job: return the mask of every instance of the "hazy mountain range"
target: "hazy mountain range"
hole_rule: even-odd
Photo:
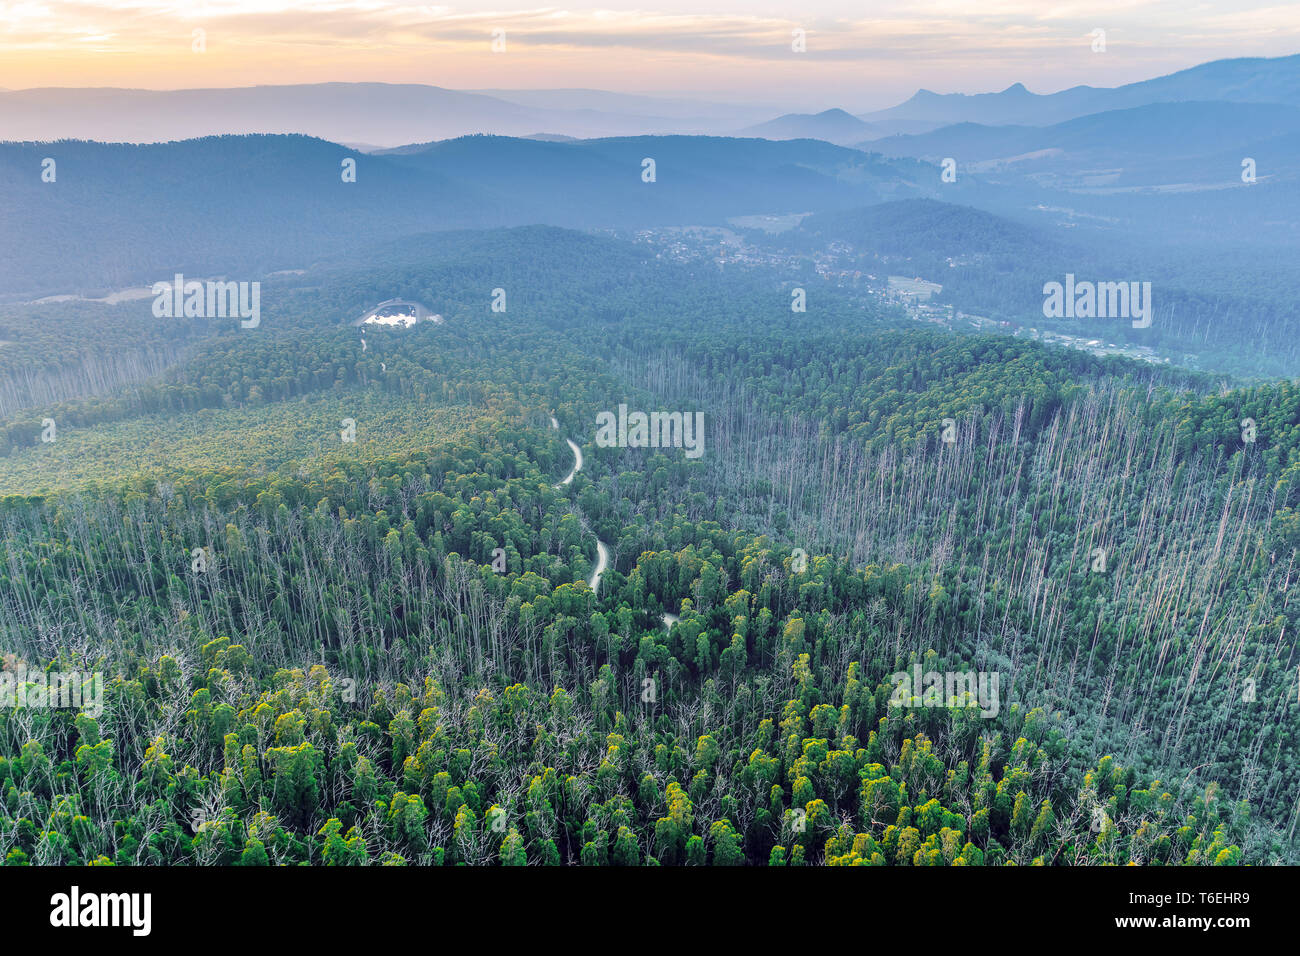
[[[422,232],[544,223],[579,228],[631,229],[688,223],[724,223],[727,218],[760,212],[799,213],[926,194],[930,168],[905,159],[891,160],[822,142],[702,137],[639,137],[557,142],[476,135],[365,155],[337,144],[304,136],[222,136],[148,145],[67,142],[51,144],[0,143],[0,179],[11,184],[0,196],[0,295],[122,287],[177,270],[262,271],[300,266],[350,246]],[[56,160],[57,181],[42,182],[40,171],[45,157]],[[356,162],[356,182],[343,182],[343,162]],[[643,180],[645,158],[655,159],[655,182]]]
[[[945,124],[968,122],[994,125],[1005,124],[1046,125],[1101,111],[1131,108],[1161,102],[1216,101],[1293,104],[1300,100],[1300,55],[1275,58],[1240,58],[1214,61],[1168,75],[1113,88],[1081,86],[1046,95],[1032,93],[1020,82],[998,93],[974,94],[939,94],[923,89],[898,107],[859,116],[866,122],[875,123],[901,119]]]
[[[378,83],[327,83],[317,84],[161,91],[102,88],[44,88],[0,93],[0,136],[7,140],[87,139],[108,142],[160,142],[223,134],[296,133],[367,147],[385,147],[477,133],[519,136],[547,133],[585,138],[636,134],[718,132],[772,115],[764,107],[698,103],[584,90],[494,91],[493,95],[428,86]]]
[[[937,163],[951,156],[962,169],[973,173],[1017,172],[1070,186],[1115,189],[1174,184],[1241,185],[1242,159],[1250,156],[1255,162],[1258,176],[1273,179],[1300,176],[1300,156],[1295,149],[1300,133],[1300,108],[1263,103],[1171,102],[1091,114],[1049,126],[955,124],[917,135],[899,135],[860,143],[861,148],[888,155],[914,157]]]
[[[116,142],[156,142],[232,133],[299,133],[370,149],[483,133],[522,137],[545,134],[585,138],[668,133],[755,136],[777,139],[816,138],[845,145],[898,134],[920,134],[946,124],[970,122],[988,125],[1051,125],[1089,114],[1166,102],[1208,101],[1289,104],[1300,100],[1300,55],[1279,58],[1220,60],[1162,77],[1113,88],[1078,87],[1051,94],[1034,94],[1018,83],[996,94],[939,94],[923,89],[901,105],[882,111],[855,114],[842,107],[773,117],[775,111],[760,104],[733,104],[587,90],[453,90],[434,86],[373,83],[342,83],[164,91],[105,88],[44,88],[0,92],[0,138],[11,141],[42,141],[69,138]]]
[[[0,299],[27,300],[50,294],[102,294],[174,275],[261,277],[427,233],[541,224],[624,234],[681,226],[737,227],[741,217],[812,218],[776,242],[777,263],[851,254],[858,271],[923,275],[948,286],[957,305],[989,315],[1032,315],[1044,281],[1071,271],[1148,278],[1160,283],[1168,344],[1209,349],[1233,322],[1260,341],[1293,328],[1285,314],[1300,277],[1300,109],[1284,101],[1296,87],[1300,58],[1224,61],[1114,90],[1080,88],[1041,98],[1019,87],[997,94],[958,98],[921,94],[891,111],[862,117],[840,109],[765,119],[722,105],[579,90],[459,92],[428,87],[351,84],[174,92],[47,90],[0,94],[0,114],[11,131],[16,103],[27,119],[72,136],[76,127],[57,125],[72,114],[143,139],[170,121],[169,136],[187,136],[215,124],[255,132],[158,143],[0,142]],[[670,125],[731,121],[732,135],[569,136],[607,122],[639,127],[651,113]],[[526,133],[440,138],[439,131],[494,122]],[[336,133],[334,140],[282,131],[313,126],[317,117]],[[55,182],[41,178],[45,159],[58,163]],[[947,158],[956,160],[956,182],[940,177]],[[348,161],[355,163],[355,183],[341,176]],[[370,153],[344,144],[372,143]]]
[[[853,145],[864,140],[870,140],[895,134],[923,133],[939,125],[931,121],[893,118],[869,123],[841,109],[835,108],[815,114],[789,114],[737,131],[737,136],[766,138],[778,140],[804,138],[818,139],[842,145]]]

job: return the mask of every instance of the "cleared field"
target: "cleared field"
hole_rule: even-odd
[[[483,410],[463,405],[436,405],[371,389],[360,389],[339,394],[316,394],[268,405],[200,411],[169,416],[153,415],[95,427],[58,429],[55,442],[36,445],[0,459],[0,495],[37,493],[74,488],[90,482],[113,482],[141,475],[160,476],[193,468],[236,467],[266,473],[282,468],[323,468],[342,458],[364,458],[439,444],[463,432]],[[355,440],[343,442],[344,418],[355,422]]]

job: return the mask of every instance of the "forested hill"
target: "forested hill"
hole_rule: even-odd
[[[1089,116],[1025,135],[1060,135],[1064,144],[1036,150],[1034,165],[1004,162],[1014,130],[984,130],[985,147],[958,135],[949,155],[893,156],[816,141],[696,136],[643,136],[558,142],[473,135],[368,154],[306,136],[228,136],[146,145],[76,142],[0,143],[0,216],[11,227],[0,233],[0,302],[30,301],[46,295],[102,296],[173,277],[254,281],[346,257],[367,262],[373,248],[435,232],[541,224],[659,239],[682,226],[746,231],[743,225],[805,218],[796,229],[774,236],[748,230],[762,263],[838,272],[899,270],[944,286],[940,301],[990,319],[1152,349],[1161,359],[1241,378],[1282,378],[1300,372],[1300,335],[1289,303],[1300,293],[1293,209],[1300,208],[1294,153],[1296,111],[1277,106],[1181,103]],[[1100,319],[1086,328],[1043,320],[1044,286],[1069,274],[1090,281],[1150,282],[1154,312],[1152,325],[1135,331],[1127,317]],[[1111,130],[1144,129],[1144,150],[1113,151]],[[1188,131],[1200,115],[1232,118],[1218,126],[1222,142]],[[1240,180],[1242,155],[1264,170],[1249,186]],[[1114,167],[1121,178],[1097,187],[1095,169]],[[1183,131],[1176,140],[1157,131],[1175,127]],[[1152,141],[1174,151],[1154,156]],[[1246,135],[1258,125],[1259,143]]]
[[[371,155],[307,136],[218,136],[149,146],[82,142],[0,143],[0,174],[8,185],[0,197],[0,216],[9,227],[0,234],[0,295],[88,292],[151,283],[178,270],[194,276],[253,274],[308,267],[320,257],[349,252],[373,242],[435,230],[539,223],[586,228],[639,228],[663,224],[722,223],[729,216],[821,210],[921,192],[914,184],[924,166],[909,160],[887,160],[812,140],[785,143],[705,137],[642,137],[559,143],[478,135]],[[53,183],[41,180],[46,159],[55,161]],[[645,159],[655,160],[654,183],[643,180]],[[355,162],[355,181],[344,181],[344,161]]]
[[[122,370],[129,383],[12,412],[0,472],[0,632],[9,670],[104,672],[103,711],[15,708],[0,710],[0,849],[8,863],[786,865],[1216,864],[1298,862],[1295,629],[1300,623],[1300,389],[1289,383],[1211,390],[1200,377],[1021,341],[927,329],[824,285],[797,314],[781,278],[668,264],[627,246],[553,229],[430,238],[408,258],[283,279],[258,329],[180,329],[182,353],[162,376]],[[596,416],[620,406],[704,413],[703,453],[597,445]],[[347,327],[356,310],[395,294],[420,299],[445,318],[403,329]],[[970,680],[993,695],[937,703],[897,682],[913,668]],[[569,485],[556,485],[574,464],[564,436],[580,444],[586,464]],[[592,591],[597,540],[608,544],[611,566]],[[114,428],[113,455],[81,454]],[[45,417],[61,424],[56,443],[39,441]]]
[[[943,285],[936,300],[970,313],[1012,322],[1021,329],[1048,328],[1073,335],[1145,346],[1193,367],[1246,378],[1294,377],[1300,373],[1300,327],[1290,303],[1300,294],[1300,268],[1268,237],[1246,245],[1213,244],[1191,235],[1168,245],[1134,233],[1128,220],[1092,224],[1076,229],[1050,228],[1045,222],[932,199],[907,199],[807,216],[794,230],[760,240],[766,248],[812,257],[835,242],[842,251],[839,267],[923,277]],[[1063,280],[1068,273],[1088,282],[1141,279],[1151,284],[1155,314],[1150,328],[1135,329],[1129,317],[1097,317],[1085,321],[1044,317],[1044,283]],[[1130,212],[1134,221],[1159,217],[1158,211],[1136,199]]]

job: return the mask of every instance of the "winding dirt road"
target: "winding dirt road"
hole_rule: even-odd
[[[588,582],[593,593],[598,593],[601,579],[608,567],[610,551],[609,546],[597,537],[597,564]],[[554,486],[558,489],[571,483],[576,475],[583,468],[584,460],[580,447],[571,438],[565,437],[566,442],[574,454],[575,460],[573,467],[563,480]],[[673,623],[679,620],[679,616],[666,613],[661,616],[666,628],[670,630]],[[559,430],[558,420],[552,415],[550,419],[553,430]]]

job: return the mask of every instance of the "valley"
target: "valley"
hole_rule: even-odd
[[[0,858],[11,867],[238,867],[752,866],[1227,868],[1300,865],[1300,649],[1300,268],[1299,57],[1230,57],[1133,80],[1092,58],[1093,81],[1038,94],[1017,80],[867,104],[869,77],[811,96],[820,72],[859,56],[824,30],[766,24],[762,99],[517,84],[541,55],[569,62],[539,38],[573,12],[552,10],[516,34],[473,33],[478,55],[498,57],[461,84],[276,82],[199,90],[182,70],[165,90],[65,86],[0,92],[0,453]],[[599,40],[649,74],[703,56],[693,45],[627,55],[617,30]],[[747,34],[733,24],[701,41],[718,70]],[[232,12],[201,61],[222,64],[242,21]],[[366,28],[318,55],[333,64],[372,34]]]

